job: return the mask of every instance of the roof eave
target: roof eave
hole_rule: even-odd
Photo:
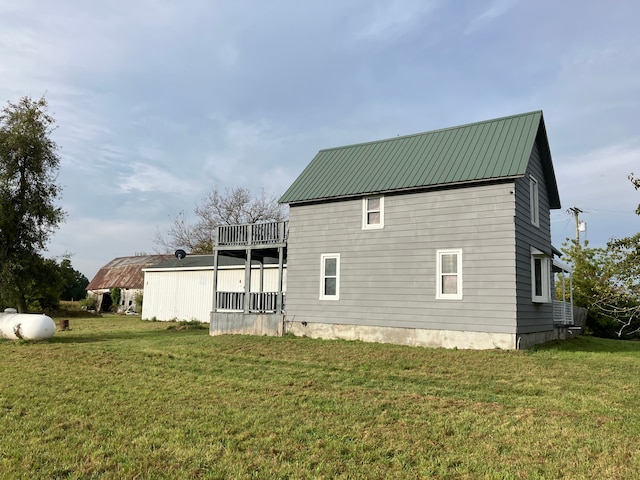
[[[540,121],[536,137],[541,156],[545,178],[550,209],[560,209],[561,205],[559,193],[552,160],[543,114],[541,113]]]
[[[293,200],[280,203],[285,203],[291,206],[314,203],[324,203],[330,201],[346,200],[371,196],[378,195],[413,193],[454,188],[464,188],[479,185],[502,183],[515,180],[525,176],[522,174],[507,176],[476,180],[453,182],[433,185],[409,187],[405,188],[376,191],[363,192],[345,195],[296,200]]]

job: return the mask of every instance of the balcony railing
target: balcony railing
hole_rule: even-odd
[[[250,297],[249,310],[252,312],[276,312],[277,308],[278,292],[262,292],[258,293],[250,292]],[[284,293],[283,295],[283,308],[284,306]]]
[[[249,292],[249,312],[254,313],[272,313],[277,312],[278,292]],[[216,303],[217,311],[229,311],[244,312],[245,292],[219,292],[216,293]],[[284,291],[282,294],[282,307],[284,310],[285,296]]]
[[[553,300],[553,315],[554,323],[564,325],[574,325],[573,314],[573,307],[571,303],[557,300]]]
[[[217,291],[216,294],[216,302],[217,310],[236,311],[244,311],[244,300],[245,292],[225,292]]]
[[[286,241],[288,234],[288,221],[282,222],[275,222],[235,225],[221,225],[216,227],[216,245],[221,246],[267,245],[282,243]]]

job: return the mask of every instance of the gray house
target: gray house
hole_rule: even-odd
[[[550,230],[550,210],[561,207],[542,111],[538,111],[441,130],[320,151],[279,200],[290,205],[287,246],[288,283],[283,331],[312,337],[353,339],[439,347],[515,349],[566,336],[571,319],[565,315],[566,305],[557,304],[554,316],[553,274],[567,269],[554,259]]]

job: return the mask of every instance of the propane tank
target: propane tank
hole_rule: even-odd
[[[5,338],[15,340],[22,339],[36,341],[49,339],[54,335],[56,328],[54,321],[46,315],[42,314],[18,314],[16,310],[12,308],[8,308],[2,313],[0,313],[0,338]]]

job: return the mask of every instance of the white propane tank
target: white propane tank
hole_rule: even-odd
[[[50,338],[54,335],[56,328],[54,321],[46,315],[42,314],[18,314],[15,309],[9,308],[0,314],[0,338],[5,338],[15,340],[22,339],[34,341],[45,340]]]

